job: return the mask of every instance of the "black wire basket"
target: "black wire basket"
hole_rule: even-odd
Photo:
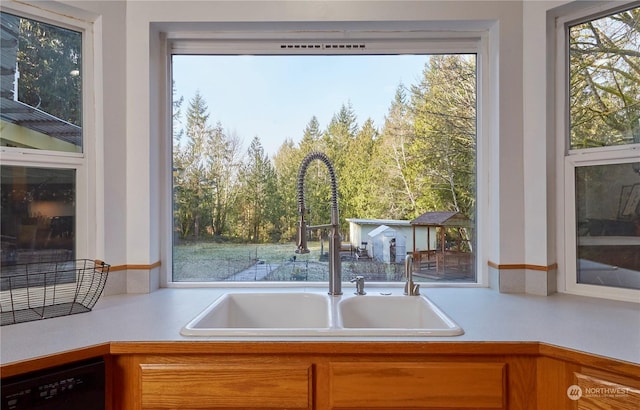
[[[9,266],[3,266],[0,276],[0,304],[1,326],[68,315],[91,311],[104,290],[109,271],[110,265],[98,260],[80,259],[54,262],[38,262]]]

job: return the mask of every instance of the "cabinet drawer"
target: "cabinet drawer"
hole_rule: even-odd
[[[611,375],[596,371],[592,371],[587,374],[579,372],[574,373],[576,385],[580,387],[580,397],[574,396],[578,410],[600,410],[604,409],[627,410],[635,410],[640,409],[640,388],[633,386],[640,386],[640,382]]]
[[[474,408],[501,409],[505,408],[506,365],[502,363],[409,363],[387,362],[370,363],[356,362],[335,362],[330,364],[330,406],[335,409],[344,408],[390,409],[413,408]]]
[[[311,364],[289,365],[262,365],[256,364],[234,365],[196,364],[141,364],[141,409],[173,409],[178,408],[201,409],[233,408],[250,409],[269,409],[273,408],[312,409],[312,379],[313,368]]]

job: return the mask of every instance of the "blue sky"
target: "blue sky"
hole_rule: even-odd
[[[184,96],[183,115],[189,102],[198,90],[207,102],[211,126],[220,121],[226,132],[236,134],[247,145],[257,135],[269,156],[274,154],[286,138],[299,142],[309,121],[315,114],[323,130],[342,105],[350,102],[360,125],[369,117],[373,119],[376,126],[381,128],[397,87],[401,83],[407,86],[418,82],[428,57],[410,55],[390,56],[299,56],[173,56],[173,75],[177,96]]]

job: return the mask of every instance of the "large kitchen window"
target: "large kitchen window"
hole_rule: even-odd
[[[313,150],[327,154],[337,174],[343,281],[362,274],[367,281],[392,282],[403,281],[405,255],[413,254],[416,281],[440,283],[477,283],[476,197],[478,100],[481,40],[460,41],[343,41],[192,41],[181,39],[169,41],[173,104],[172,185],[173,208],[172,281],[177,282],[252,282],[289,281],[326,282],[328,278],[328,229],[308,229],[309,254],[295,254],[298,217],[298,170],[303,157]],[[308,224],[314,226],[330,222],[330,181],[326,166],[317,160],[310,165],[303,182]]]
[[[93,257],[88,233],[89,205],[89,192],[93,189],[88,182],[88,159],[91,155],[84,125],[89,114],[83,109],[88,91],[83,86],[86,80],[87,67],[85,62],[87,27],[77,27],[78,20],[40,10],[42,15],[34,16],[23,11],[19,4],[15,10],[3,9],[1,15],[1,94],[0,98],[1,210],[1,261],[3,266],[36,262],[65,260],[81,257]]]
[[[574,292],[597,296],[609,296],[637,300],[640,283],[640,34],[640,7],[604,11],[565,23],[564,29],[566,52],[567,94],[565,176],[566,191],[565,202],[567,221],[566,251],[567,289]]]

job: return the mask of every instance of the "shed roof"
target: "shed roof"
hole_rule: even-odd
[[[378,235],[387,230],[391,229],[390,227],[385,225],[382,225],[380,226],[368,233],[368,236],[372,237],[372,238]]]
[[[350,218],[345,218],[348,222],[360,225],[381,225],[381,224],[389,226],[410,226],[410,220],[381,219],[372,219]]]
[[[434,212],[426,212],[411,221],[411,225],[418,226],[439,226],[462,227],[473,227],[472,221],[464,215],[458,212],[436,211]]]

